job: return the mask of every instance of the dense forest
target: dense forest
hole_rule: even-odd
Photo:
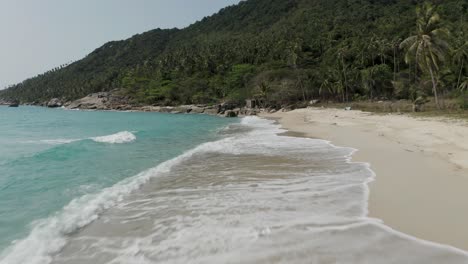
[[[468,91],[468,0],[423,1],[413,0],[248,0],[226,8],[184,29],[158,29],[134,36],[128,40],[108,42],[83,59],[34,77],[0,92],[0,97],[28,102],[40,102],[56,97],[71,101],[94,92],[107,91],[119,88],[120,92],[132,98],[135,104],[167,105],[209,103],[224,101],[240,102],[247,98],[255,98],[265,106],[274,106],[315,99],[331,101],[417,99],[433,97],[439,107],[444,107],[442,98],[466,98]],[[468,100],[460,100],[460,107],[468,107]]]

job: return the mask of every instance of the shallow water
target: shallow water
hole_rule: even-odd
[[[27,238],[17,243],[1,263],[342,263],[370,264],[389,263],[468,263],[468,255],[453,248],[422,241],[391,230],[378,220],[367,218],[368,183],[375,177],[367,164],[348,162],[353,149],[336,147],[323,140],[279,136],[283,131],[271,121],[250,117],[243,119],[240,124],[231,124],[217,133],[219,140],[203,143],[180,155],[107,188],[72,202],[53,217],[46,219],[34,228]]]
[[[204,142],[220,138],[217,132],[232,121],[226,119],[199,115],[172,115],[153,113],[90,112],[32,107],[9,108],[0,106],[0,252],[9,246],[13,241],[27,237],[38,220],[47,218],[63,211],[64,207],[75,199],[87,195],[99,193],[104,189],[178,155]]]

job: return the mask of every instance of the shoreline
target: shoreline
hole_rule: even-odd
[[[287,135],[292,136],[317,138],[326,140],[337,146],[351,147],[358,150],[352,155],[352,161],[369,163],[376,175],[374,181],[369,183],[370,195],[368,203],[369,217],[380,219],[391,228],[417,238],[455,247],[468,252],[468,232],[466,226],[468,219],[468,191],[468,140],[462,137],[468,134],[468,127],[466,122],[455,120],[447,120],[439,118],[428,118],[422,119],[401,115],[377,115],[365,112],[330,109],[309,108],[286,112],[279,112],[272,114],[261,113],[260,117],[276,119],[283,128],[288,130]]]

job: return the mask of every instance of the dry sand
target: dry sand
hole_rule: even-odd
[[[348,111],[336,109],[309,108],[286,112],[280,112],[273,114],[266,114],[262,116],[277,118],[283,127],[295,134],[328,140],[339,146],[353,147],[359,150],[353,157],[354,161],[369,162],[376,175],[376,181],[370,184],[369,215],[381,219],[389,226],[395,229],[422,239],[454,246],[468,251],[468,126],[467,122],[437,118],[415,118],[403,115],[377,115],[359,111]]]

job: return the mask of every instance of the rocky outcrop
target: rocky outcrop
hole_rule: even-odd
[[[215,115],[227,117],[237,117],[240,115],[255,115],[258,111],[254,109],[239,108],[238,104],[231,103],[224,103],[216,105],[191,105],[169,106],[134,106],[130,104],[130,99],[126,97],[118,95],[118,91],[114,91],[108,92],[103,92],[91,94],[78,100],[71,102],[67,102],[63,104],[66,108],[71,109],[107,110],[128,110],[148,112],[156,112],[176,114],[202,114]]]
[[[230,118],[238,117],[238,112],[231,110],[229,110],[225,112],[224,116]]]
[[[50,108],[55,108],[62,107],[63,105],[63,104],[62,100],[61,100],[57,98],[54,98],[52,99],[48,102],[47,102],[46,106]]]
[[[104,92],[94,93],[87,96],[78,100],[71,102],[66,107],[69,109],[81,109],[102,110],[132,110],[132,106],[129,105],[129,98],[127,97],[118,95],[115,90],[110,92]]]
[[[20,103],[18,100],[9,100],[1,99],[0,97],[0,105],[5,105],[11,107],[19,107]]]
[[[20,103],[18,100],[14,100],[12,101],[7,105],[10,107],[19,107]]]
[[[240,114],[240,115],[249,116],[253,116],[258,114],[258,109],[250,108],[243,108],[245,109],[241,109]]]
[[[205,107],[203,106],[196,106],[192,107],[192,108],[190,113],[195,114],[203,114],[205,111]]]

